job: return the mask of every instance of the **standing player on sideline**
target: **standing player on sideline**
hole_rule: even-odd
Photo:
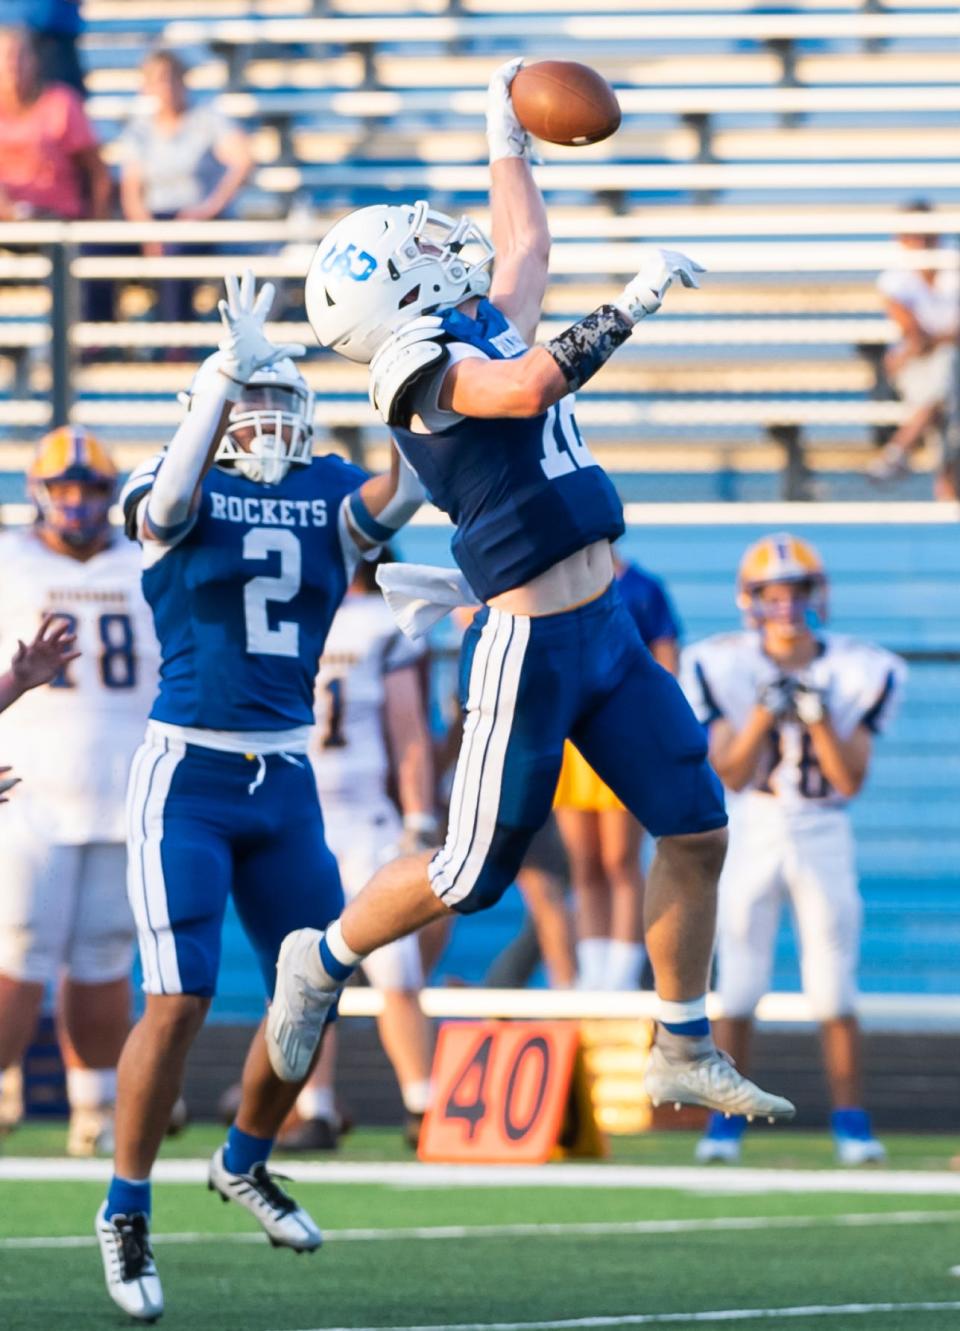
[[[3,753],[24,780],[13,818],[5,818],[0,843],[0,1074],[7,1083],[7,1104],[19,1079],[19,1063],[34,1031],[46,986],[59,980],[58,1031],[65,1064],[70,1116],[67,1149],[72,1156],[112,1151],[116,1066],[129,1026],[134,927],[125,891],[124,794],[128,769],[156,688],[157,650],[151,619],[140,590],[137,552],[111,532],[108,515],[116,487],[116,469],[105,448],[81,428],[62,427],[44,438],[28,470],[28,490],[38,512],[33,528],[0,535],[0,656],[10,655],[19,640],[32,638],[39,613],[55,616],[82,651],[80,659],[65,663],[45,689],[32,692],[3,722]]]
[[[422,850],[438,842],[432,743],[422,695],[421,664],[425,651],[402,636],[375,583],[373,562],[360,564],[348,595],[335,616],[325,645],[316,687],[316,725],[309,751],[324,815],[328,846],[337,859],[346,898],[351,899],[380,867],[402,850]],[[430,1026],[418,1003],[424,978],[418,938],[411,934],[371,954],[362,965],[367,979],[383,996],[383,1010],[378,1019],[379,1036],[396,1074],[405,1108],[405,1137],[415,1148],[429,1100],[433,1041]],[[297,1108],[303,1123],[282,1136],[285,1149],[324,1149],[332,1146],[330,1122],[336,1118],[327,1048],[323,1060],[297,1098]],[[392,763],[403,821],[387,792]]]
[[[291,928],[325,925],[342,907],[337,863],[325,845],[323,822],[306,750],[313,719],[314,682],[326,634],[361,553],[376,546],[355,529],[355,521],[391,534],[417,507],[423,492],[396,457],[390,474],[371,478],[333,455],[311,458],[312,396],[291,358],[304,348],[272,346],[262,330],[274,293],[267,283],[254,301],[254,276],[247,271],[240,283],[228,277],[220,350],[204,362],[193,384],[186,416],[165,453],[133,474],[122,496],[128,531],[142,542],[143,589],[154,613],[162,655],[160,690],[131,772],[128,794],[129,892],[138,929],[146,995],[145,1013],[127,1040],[119,1065],[115,1173],[96,1222],[109,1294],[129,1315],[155,1321],[164,1303],[149,1240],[150,1174],[181,1080],[185,1059],[215,993],[223,916],[231,892],[270,993],[280,941]],[[250,1210],[274,1244],[302,1251],[318,1248],[322,1238],[314,1222],[278,1185],[266,1168],[274,1138],[299,1089],[281,1084],[270,1069],[260,1029],[248,1052],[237,1119],[210,1163],[209,1187]]]
[[[862,912],[847,804],[866,780],[873,738],[890,724],[905,677],[904,662],[885,650],[854,638],[818,631],[826,616],[826,577],[820,557],[809,544],[787,533],[764,538],[746,551],[739,568],[737,602],[749,626],[745,632],[721,634],[691,647],[683,653],[682,680],[695,711],[709,730],[710,757],[729,790],[739,792],[731,802],[730,847],[720,883],[718,918],[718,984],[724,1019],[717,1023],[718,1038],[742,1064],[747,1061],[753,1011],[770,984],[775,938],[784,903],[790,902],[799,935],[803,988],[819,1021],[833,1110],[831,1122],[839,1163],[852,1166],[884,1158],[862,1105],[856,979]],[[714,1114],[697,1150],[698,1160],[737,1160],[746,1122]]]
[[[613,584],[612,542],[625,530],[620,499],[578,434],[571,395],[626,341],[638,321],[657,310],[674,277],[693,285],[698,266],[679,254],[657,250],[620,295],[544,346],[526,349],[538,326],[548,270],[549,235],[543,203],[529,167],[527,137],[514,116],[508,85],[522,62],[514,60],[493,75],[488,106],[493,246],[467,217],[456,223],[423,204],[364,208],[338,222],[320,246],[307,279],[307,310],[321,344],[370,365],[370,396],[431,497],[457,524],[452,548],[466,580],[457,601],[485,600],[464,639],[461,670],[466,717],[444,849],[400,859],[382,869],[325,934],[302,929],[284,941],[267,1029],[272,1066],[287,1081],[303,1077],[340,986],[370,952],[452,910],[467,914],[493,905],[513,880],[532,837],[549,814],[566,739],[571,737],[597,771],[660,842],[647,889],[647,938],[663,1007],[645,1084],[652,1098],[787,1118],[794,1106],[744,1080],[713,1045],[706,1016],[706,990],[715,919],[715,891],[727,839],[722,790],[707,762],[705,737],[674,679],[651,659]],[[497,252],[493,282],[486,269]]]
[[[597,775],[575,747],[568,741],[554,803],[557,822],[569,860],[576,914],[578,988],[585,990],[630,991],[639,988],[644,965],[643,926],[643,876],[640,861],[643,827]],[[675,676],[678,670],[680,626],[662,583],[648,572],[615,556],[616,586],[652,658]]]

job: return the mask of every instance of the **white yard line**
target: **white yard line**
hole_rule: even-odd
[[[454,1240],[485,1238],[660,1235],[717,1231],[763,1231],[771,1229],[809,1229],[827,1227],[867,1227],[957,1223],[958,1213],[952,1210],[938,1211],[858,1213],[822,1216],[725,1217],[716,1218],[612,1222],[526,1223],[480,1226],[429,1226],[397,1228],[360,1228],[324,1230],[325,1242],[361,1241]],[[201,1232],[155,1233],[152,1240],[159,1245],[214,1243],[236,1244],[263,1243],[265,1237],[259,1232],[223,1233]],[[20,1237],[0,1238],[0,1251],[94,1247],[96,1236],[88,1235]]]
[[[960,1301],[939,1302],[884,1303],[792,1306],[776,1308],[723,1309],[686,1313],[652,1313],[522,1322],[492,1322],[430,1326],[402,1326],[357,1328],[333,1327],[315,1327],[309,1331],[591,1331],[595,1329],[646,1326],[680,1325],[825,1317],[860,1316],[893,1312],[960,1311]]]
[[[297,1183],[386,1185],[405,1188],[488,1187],[636,1189],[665,1189],[708,1194],[760,1194],[764,1193],[926,1195],[960,1196],[960,1171],[872,1170],[868,1172],[836,1170],[800,1170],[679,1166],[627,1166],[559,1163],[546,1166],[460,1165],[360,1162],[283,1162]],[[105,1182],[111,1178],[111,1164],[105,1160],[74,1160],[54,1158],[0,1157],[0,1181],[62,1182],[67,1181]],[[205,1183],[210,1162],[205,1159],[160,1160],[152,1176],[157,1183]]]

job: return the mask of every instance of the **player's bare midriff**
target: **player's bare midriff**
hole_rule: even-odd
[[[612,550],[609,540],[603,539],[589,545],[559,561],[530,581],[491,598],[488,603],[493,608],[512,614],[536,617],[571,610],[601,596],[614,578],[614,568]]]

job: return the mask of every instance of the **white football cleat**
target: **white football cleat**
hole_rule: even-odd
[[[66,1151],[69,1156],[80,1158],[99,1156],[112,1156],[114,1151],[114,1112],[112,1106],[95,1109],[90,1108],[73,1110],[70,1115]]]
[[[789,1100],[766,1092],[738,1072],[729,1056],[716,1049],[687,1060],[669,1059],[657,1043],[651,1050],[643,1082],[645,1091],[655,1107],[662,1103],[685,1104],[703,1106],[722,1113],[743,1115],[748,1121],[763,1117],[771,1121],[792,1119],[796,1109]]]
[[[110,1219],[106,1218],[107,1203],[103,1202],[97,1214],[95,1228],[103,1262],[108,1293],[115,1303],[131,1317],[144,1322],[155,1322],[164,1312],[163,1295],[149,1240],[149,1220],[141,1212],[129,1216],[117,1215]]]
[[[725,1164],[737,1164],[741,1157],[741,1140],[733,1138],[718,1138],[705,1135],[697,1143],[695,1150],[695,1160],[702,1164],[718,1163]]]
[[[841,1166],[856,1167],[868,1164],[880,1164],[886,1160],[887,1152],[882,1143],[873,1137],[863,1138],[835,1134],[834,1138],[836,1159]]]
[[[337,992],[316,988],[306,979],[309,964],[323,934],[319,930],[304,928],[290,933],[284,939],[278,955],[275,993],[268,1011],[266,1030],[266,1042],[270,1062],[277,1077],[284,1082],[299,1082],[307,1076],[317,1049],[328,1014],[337,998]]]
[[[218,1193],[226,1201],[235,1201],[250,1211],[265,1231],[272,1245],[276,1247],[288,1247],[299,1253],[315,1251],[322,1245],[322,1235],[312,1218],[279,1186],[263,1162],[255,1164],[248,1174],[234,1174],[223,1163],[224,1148],[220,1147],[213,1156],[209,1167],[208,1188]]]

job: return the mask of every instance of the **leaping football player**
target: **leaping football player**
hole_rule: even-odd
[[[313,717],[314,682],[326,635],[359,558],[378,544],[363,531],[394,532],[418,506],[423,491],[396,455],[390,473],[371,478],[334,455],[312,458],[312,395],[292,358],[304,348],[273,346],[263,332],[274,289],[267,283],[256,298],[251,272],[239,282],[228,277],[221,348],[200,367],[189,396],[189,410],[165,453],[131,475],[121,498],[129,533],[142,543],[144,595],[152,608],[161,650],[161,678],[144,741],[133,761],[128,790],[129,894],[138,930],[146,996],[145,1013],[128,1038],[119,1067],[114,1175],[96,1223],[109,1294],[131,1316],[149,1322],[163,1313],[163,1297],[149,1238],[150,1174],[182,1077],[184,1062],[215,993],[225,904],[231,895],[271,993],[280,941],[292,928],[323,928],[342,908],[337,862],[326,846],[315,782],[306,753]],[[300,1088],[280,1082],[269,1066],[261,1028],[249,1048],[236,1120],[210,1163],[209,1187],[250,1210],[274,1245],[310,1252],[322,1242],[315,1222],[279,1186],[267,1169],[272,1143]]]
[[[787,533],[764,537],[744,553],[738,574],[737,599],[746,629],[709,638],[683,652],[683,683],[695,710],[709,732],[709,754],[731,793],[730,850],[719,885],[718,988],[723,1014],[717,1036],[738,1060],[746,1064],[754,1009],[770,985],[776,936],[784,905],[789,901],[799,937],[803,988],[821,1028],[823,1052],[832,1103],[831,1125],[839,1164],[859,1165],[884,1159],[884,1148],[874,1137],[862,1097],[857,999],[857,972],[862,915],[848,805],[866,780],[874,737],[888,726],[897,708],[906,672],[902,659],[871,643],[825,630],[828,579],[820,556],[807,542]],[[741,1116],[714,1115],[696,1151],[699,1161],[737,1161],[746,1124]]]
[[[521,62],[512,60],[493,76],[487,119],[491,164],[492,244],[468,217],[455,221],[425,204],[366,207],[334,225],[318,249],[307,280],[307,312],[321,344],[370,367],[370,397],[430,497],[457,526],[451,547],[464,579],[459,594],[485,603],[465,636],[460,665],[465,719],[445,846],[438,852],[403,857],[382,868],[327,931],[299,930],[284,941],[268,1026],[269,1055],[279,1076],[294,1083],[303,1076],[340,987],[370,952],[450,911],[466,914],[492,907],[514,879],[530,840],[549,813],[567,737],[659,843],[646,894],[646,937],[662,1006],[645,1086],[652,1099],[776,1117],[791,1117],[794,1106],[746,1081],[713,1044],[706,1015],[706,992],[727,820],[720,783],[708,764],[705,736],[675,680],[653,661],[615,587],[611,544],[624,530],[622,507],[612,483],[587,449],[575,421],[573,395],[659,306],[673,280],[694,286],[699,266],[677,252],[655,250],[625,290],[548,343],[532,347],[548,277],[549,233],[544,205],[529,165],[529,142],[513,111],[508,87]],[[422,601],[429,599],[431,580],[424,574]],[[434,578],[449,589],[449,570]]]

